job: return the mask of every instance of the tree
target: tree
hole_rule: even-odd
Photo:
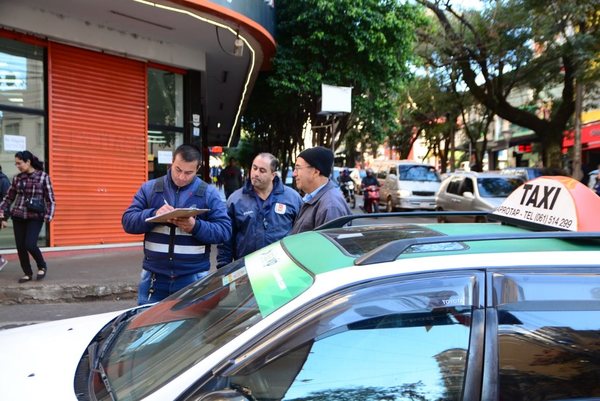
[[[549,167],[560,167],[563,132],[567,129],[575,107],[574,88],[575,78],[597,80],[599,73],[590,74],[592,63],[599,52],[600,35],[596,0],[513,0],[484,2],[485,7],[480,11],[459,12],[446,0],[416,0],[432,11],[440,29],[429,31],[428,42],[435,51],[437,67],[448,66],[460,71],[462,79],[475,99],[500,117],[513,123],[532,130],[542,145],[544,164]],[[511,104],[509,96],[516,89],[531,91],[530,108]],[[538,113],[542,104],[551,106],[550,113]],[[558,88],[561,92],[557,97],[551,93]]]
[[[297,147],[303,144],[305,127],[308,121],[317,126],[323,118],[318,116],[321,83],[353,87],[352,104],[354,112],[340,121],[338,144],[348,132],[352,132],[354,141],[381,142],[388,130],[396,125],[394,104],[403,81],[410,75],[407,66],[410,59],[415,27],[423,18],[416,7],[393,0],[282,0],[277,2],[276,15],[278,23],[277,41],[278,47],[271,72],[258,80],[265,87],[255,89],[250,100],[250,106],[244,116],[244,126],[261,144],[274,140],[269,136],[278,136]],[[294,149],[275,140],[271,148],[281,157],[285,152],[285,158],[289,160]],[[315,145],[331,146],[333,132],[317,132]]]

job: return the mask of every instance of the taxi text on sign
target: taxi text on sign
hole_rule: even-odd
[[[569,177],[555,176],[550,177],[544,176],[527,182],[515,190],[492,214],[501,220],[517,224],[522,223],[554,229],[574,231],[600,231],[600,197],[580,182]]]

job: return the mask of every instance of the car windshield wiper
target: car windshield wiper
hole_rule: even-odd
[[[103,358],[110,349],[115,340],[121,332],[128,322],[130,317],[138,313],[141,309],[132,309],[118,316],[112,324],[112,330],[99,348],[100,340],[97,340],[91,343],[88,347],[88,354],[90,366],[90,376],[88,382],[88,392],[93,401],[97,401],[93,385],[93,375],[98,373],[104,386],[112,401],[117,401],[104,367],[102,363]]]

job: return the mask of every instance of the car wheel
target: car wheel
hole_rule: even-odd
[[[386,201],[386,212],[388,212],[389,213],[394,211],[394,209],[393,202],[391,197],[388,197]]]

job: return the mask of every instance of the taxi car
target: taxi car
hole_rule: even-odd
[[[600,398],[600,218],[585,214],[600,207],[600,198],[579,182],[565,177],[542,177],[520,186],[493,214],[501,223],[419,223],[359,224],[363,216],[349,216],[329,223],[318,230],[290,236],[228,265],[157,304],[114,313],[40,324],[0,332],[0,393],[5,400],[179,400],[183,401],[248,400],[513,400],[591,400]]]

